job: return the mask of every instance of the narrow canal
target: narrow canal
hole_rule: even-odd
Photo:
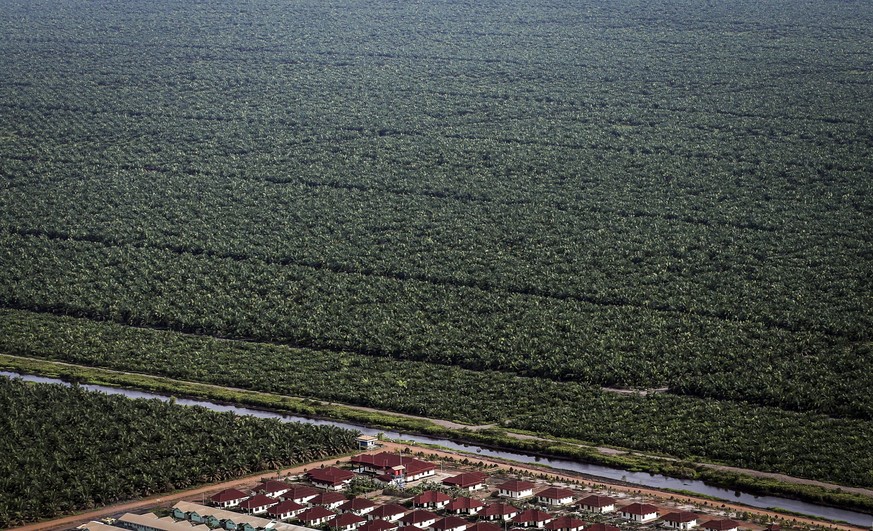
[[[355,424],[302,417],[178,397],[175,402],[180,405],[205,407],[211,410],[265,418],[274,418],[286,422],[298,422],[320,425],[330,425],[359,431],[372,436],[382,432],[385,437],[439,445],[444,447],[484,456],[501,458],[523,463],[548,465],[556,470],[571,471],[658,489],[672,489],[710,496],[726,501],[739,503],[758,508],[779,508],[806,515],[838,520],[865,527],[873,526],[873,515],[819,505],[801,501],[772,496],[760,496],[711,486],[696,480],[682,480],[661,475],[641,472],[631,472],[599,465],[581,463],[562,459],[544,458],[522,453],[492,449],[460,443],[445,439],[381,430]],[[132,398],[171,400],[168,396],[130,389],[106,387],[98,385],[81,384],[84,389]],[[25,381],[71,385],[59,379],[0,371],[0,375],[12,378],[21,378]]]

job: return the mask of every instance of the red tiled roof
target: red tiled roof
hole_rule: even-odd
[[[355,474],[350,471],[334,467],[327,467],[323,468],[317,468],[308,472],[307,475],[311,480],[321,483],[325,483],[333,485],[338,485],[350,479],[354,478]]]
[[[416,510],[404,516],[401,520],[404,524],[412,525],[428,521],[437,519],[439,517],[437,515],[429,511],[423,510]]]
[[[247,498],[248,495],[236,489],[226,489],[214,495],[210,499],[211,501],[217,503],[221,503]]]
[[[694,513],[685,511],[679,511],[675,512],[669,513],[662,517],[662,520],[671,522],[680,523],[685,523],[697,520],[698,515]]]
[[[701,525],[701,527],[715,531],[725,531],[731,529],[738,528],[740,524],[738,522],[728,519],[721,520],[712,520],[705,523]]]
[[[411,525],[407,525],[407,526],[400,527],[397,531],[421,531],[421,529],[415,526]]]
[[[289,491],[279,496],[284,499],[302,499],[312,497],[318,495],[320,491],[308,485],[298,485],[292,486]]]
[[[297,503],[292,500],[287,500],[280,503],[269,508],[267,512],[271,515],[276,515],[276,516],[292,512],[295,512],[305,508],[305,506]]]
[[[429,490],[421,493],[413,498],[413,504],[419,505],[424,504],[429,504],[447,502],[451,500],[451,497],[444,493],[437,491]]]
[[[326,509],[326,508],[319,506],[314,506],[306,510],[302,513],[297,516],[300,520],[307,521],[314,521],[323,518],[328,517],[335,516],[335,513]]]
[[[397,528],[397,524],[392,523],[385,520],[380,519],[376,519],[368,522],[359,527],[359,531],[389,531]]]
[[[574,492],[566,488],[550,487],[536,494],[537,497],[558,500],[567,498],[571,498],[574,496]]]
[[[578,528],[584,527],[587,524],[583,520],[568,516],[561,516],[545,524],[545,529],[550,530],[554,530]]]
[[[481,522],[474,524],[465,531],[502,531],[500,526],[493,524],[485,522]]]
[[[399,455],[387,452],[382,452],[375,454],[361,454],[351,458],[351,463],[355,464],[364,465],[385,470],[398,466],[404,466],[407,475],[415,475],[422,472],[436,468],[435,464],[419,460],[411,457]]]
[[[252,509],[261,507],[275,505],[280,501],[264,494],[258,494],[253,497],[246,500],[240,503],[239,507],[243,509]]]
[[[366,498],[356,497],[349,500],[345,503],[340,506],[339,505],[339,509],[345,512],[360,510],[365,509],[372,507],[375,507],[376,504]]]
[[[512,480],[502,484],[497,487],[501,490],[505,490],[513,492],[521,492],[527,490],[531,490],[535,487],[534,483],[528,481],[518,480]]]
[[[449,516],[439,520],[432,525],[431,528],[436,531],[444,531],[457,528],[462,526],[465,528],[471,523],[461,518],[453,516]]]
[[[338,492],[329,491],[321,493],[311,500],[309,504],[316,505],[324,505],[333,504],[347,500],[346,496]]]
[[[596,523],[586,528],[585,531],[621,531],[619,527],[607,524],[601,523]]]
[[[257,485],[254,489],[255,492],[259,492],[263,491],[268,494],[276,492],[284,491],[289,490],[291,486],[289,484],[282,481],[268,480],[264,482]]]
[[[488,476],[481,472],[470,472],[468,473],[463,473],[443,480],[442,483],[446,485],[450,485],[462,488],[466,488],[484,483]]]
[[[373,511],[368,514],[376,518],[384,518],[397,515],[406,513],[406,508],[400,505],[396,504],[387,504],[380,506],[376,507]]]
[[[545,512],[534,509],[529,509],[512,518],[513,522],[517,523],[540,522],[549,521],[553,519],[551,515]]]
[[[486,506],[483,510],[479,512],[479,515],[487,517],[495,516],[499,516],[501,517],[509,515],[514,515],[519,513],[521,510],[514,506],[501,503],[495,503]]]
[[[363,522],[365,522],[365,519],[353,513],[343,513],[330,521],[329,526],[333,528],[339,528]]]
[[[641,516],[658,512],[657,507],[649,504],[633,503],[620,510],[624,513],[632,514]]]
[[[579,501],[579,505],[594,507],[604,507],[615,504],[616,500],[608,496],[591,495]]]
[[[447,510],[452,511],[484,507],[485,503],[480,500],[475,498],[465,497],[459,497],[449,503],[446,507]]]

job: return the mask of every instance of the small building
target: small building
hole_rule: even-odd
[[[341,490],[356,476],[353,472],[335,467],[325,467],[323,468],[317,468],[312,470],[307,473],[309,480],[317,487],[329,490]]]
[[[446,510],[454,514],[476,515],[486,505],[479,499],[468,497],[458,497],[448,503],[445,507]]]
[[[227,489],[219,492],[209,498],[210,502],[216,507],[225,508],[237,506],[245,499],[249,498],[249,495],[236,489]]]
[[[313,499],[320,494],[320,491],[308,485],[293,485],[287,492],[280,496],[280,499],[285,500],[290,500],[300,504],[304,504],[308,503]]]
[[[269,480],[257,485],[254,489],[254,493],[261,493],[274,498],[278,498],[289,491],[291,489],[291,485],[283,481]]]
[[[432,531],[465,531],[469,525],[468,521],[458,517],[452,516],[448,516],[437,521],[428,528]]]
[[[545,529],[551,531],[580,531],[588,524],[580,519],[569,516],[561,516],[545,524]]]
[[[356,438],[356,442],[360,450],[368,450],[377,448],[379,445],[378,438],[373,436],[367,435],[361,435]]]
[[[478,522],[468,527],[466,531],[504,531],[500,526],[490,523],[484,522]]]
[[[363,525],[367,521],[364,518],[351,512],[346,512],[331,520],[328,525],[330,529],[338,531],[351,531]]]
[[[496,503],[488,505],[479,511],[479,517],[488,520],[497,520],[508,521],[520,513],[520,509],[511,505],[500,503]]]
[[[549,513],[534,509],[529,509],[522,512],[511,519],[512,522],[520,526],[541,528],[547,523],[554,519]]]
[[[327,522],[335,517],[335,513],[321,506],[313,506],[299,514],[297,518],[301,521],[308,527],[318,526]]]
[[[398,504],[386,504],[377,507],[372,511],[367,514],[367,516],[370,520],[381,519],[391,522],[399,521],[402,516],[406,514],[406,508]]]
[[[345,495],[334,491],[328,491],[320,494],[313,498],[310,502],[311,505],[324,507],[330,510],[335,510],[348,501]]]
[[[246,500],[245,500],[239,504],[239,508],[249,514],[261,514],[266,513],[268,508],[279,503],[279,499],[272,498],[264,494],[258,494]]]
[[[293,518],[302,513],[307,507],[292,500],[285,500],[267,509],[268,516],[275,519],[282,520]]]
[[[535,488],[535,484],[531,482],[522,480],[511,480],[498,486],[498,492],[499,496],[514,499],[519,499],[529,497],[533,495],[533,489]]]
[[[658,517],[658,508],[649,504],[633,503],[621,509],[621,517],[626,520],[637,523],[644,523],[656,520]]]
[[[381,452],[374,454],[361,454],[351,458],[351,463],[359,467],[364,471],[382,477],[384,481],[389,482],[393,479],[401,478],[408,482],[412,482],[434,475],[436,468],[435,464],[409,457],[387,452]]]
[[[537,500],[541,503],[551,505],[566,505],[572,503],[574,499],[574,492],[565,488],[551,487],[537,493]]]
[[[738,531],[739,527],[739,523],[733,520],[729,519],[722,519],[720,520],[711,520],[706,522],[701,525],[702,528],[708,531]]]
[[[467,473],[463,473],[443,480],[441,484],[448,486],[472,491],[479,490],[485,487],[488,476],[481,472],[471,472]]]
[[[608,496],[592,495],[579,501],[578,504],[581,510],[596,513],[607,513],[615,511],[616,505],[616,500]]]
[[[397,530],[398,524],[393,522],[386,519],[374,519],[365,523],[357,529],[360,531],[392,531]]]
[[[374,510],[376,508],[376,504],[366,498],[356,497],[347,501],[338,507],[339,510],[344,513],[352,513],[359,516],[363,516]]]
[[[585,531],[622,531],[619,527],[613,525],[602,523],[597,523],[589,526],[585,528]]]
[[[451,497],[444,493],[437,491],[429,490],[421,493],[413,498],[413,507],[423,508],[442,509],[450,503]]]
[[[661,518],[666,527],[682,530],[684,531],[692,529],[698,525],[698,515],[692,512],[684,511],[670,512]]]
[[[422,529],[428,528],[440,518],[437,515],[429,511],[423,510],[416,510],[402,517],[399,521],[405,526],[413,526]]]

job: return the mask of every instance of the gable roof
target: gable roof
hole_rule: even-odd
[[[331,520],[329,524],[330,527],[337,528],[343,527],[367,521],[365,519],[353,513],[343,513]]]
[[[319,506],[314,506],[307,509],[302,513],[298,515],[298,519],[305,521],[312,521],[323,518],[335,516],[336,513],[330,511],[323,507]]]
[[[291,485],[289,491],[280,496],[284,499],[301,499],[313,497],[322,492],[309,485]]]
[[[528,490],[532,490],[535,486],[535,484],[531,482],[522,480],[513,480],[503,483],[497,487],[501,490],[505,490],[513,492],[520,492]]]
[[[485,522],[478,522],[469,527],[468,527],[466,531],[502,531],[501,527],[494,524],[489,523]]]
[[[528,509],[512,518],[512,521],[518,523],[551,521],[553,518],[551,514],[535,509]]]
[[[400,466],[404,467],[407,475],[415,475],[424,471],[437,469],[435,464],[409,457],[387,452],[380,452],[375,454],[361,454],[351,458],[351,463],[355,464],[364,465],[374,468],[385,470]]]
[[[300,511],[301,509],[305,509],[306,506],[300,504],[291,500],[287,500],[279,503],[269,508],[267,512],[271,515],[279,515],[296,511]]]
[[[545,524],[545,529],[550,530],[554,530],[583,527],[588,524],[580,519],[569,516],[561,516]]]
[[[470,522],[461,518],[453,516],[449,516],[439,520],[432,525],[431,528],[436,531],[445,531],[450,529],[454,529],[462,526],[466,529]]]
[[[239,504],[240,508],[245,509],[252,509],[267,506],[278,504],[279,500],[268,496],[264,494],[258,494],[248,499]]]
[[[355,497],[345,502],[339,506],[339,509],[345,512],[365,509],[375,507],[375,503],[368,499],[360,497]]]
[[[565,488],[551,487],[536,494],[537,497],[552,499],[561,499],[570,498],[574,497],[574,491]]]
[[[521,510],[514,506],[501,503],[495,503],[488,505],[479,512],[479,516],[501,516],[514,515],[518,514]]]
[[[413,504],[426,504],[447,502],[451,500],[451,497],[444,493],[437,491],[429,490],[421,493],[413,498]]]
[[[579,505],[582,505],[594,507],[604,507],[615,504],[616,500],[608,496],[595,495],[591,495],[579,501]]]
[[[406,514],[406,508],[398,504],[394,503],[377,506],[374,510],[369,513],[371,515],[378,518],[383,518],[400,514]]]
[[[283,481],[272,480],[268,480],[255,486],[254,491],[259,492],[263,491],[267,494],[271,494],[275,492],[286,491],[292,487],[289,484]]]
[[[307,476],[312,480],[321,483],[325,483],[333,485],[338,485],[355,477],[353,472],[335,467],[326,467],[324,468],[317,468],[307,472]]]
[[[596,523],[589,526],[584,531],[621,531],[619,527],[603,523]]]
[[[447,478],[442,481],[442,484],[454,486],[461,488],[466,488],[484,483],[488,476],[481,472],[471,472],[467,473],[463,473],[452,477]]]
[[[346,496],[338,492],[330,491],[319,493],[315,498],[313,498],[310,502],[311,505],[325,505],[334,504],[339,502],[343,502],[347,500]]]
[[[412,525],[438,519],[439,517],[435,514],[429,511],[423,510],[416,510],[404,516],[401,520],[404,524]]]
[[[678,511],[669,513],[662,517],[662,520],[670,522],[681,523],[685,523],[697,520],[698,515],[692,512],[682,511]]]
[[[484,507],[486,505],[480,500],[475,498],[465,497],[458,497],[450,502],[445,508],[450,511]]]
[[[636,515],[640,516],[654,513],[658,513],[658,508],[650,504],[633,503],[621,509],[621,511],[624,513]]]
[[[725,531],[731,529],[738,528],[740,524],[734,520],[728,519],[723,519],[721,520],[713,520],[703,523],[701,527],[715,531]]]
[[[382,519],[376,519],[368,522],[359,527],[359,531],[389,531],[397,528],[397,524],[394,524]]]
[[[209,499],[216,503],[222,503],[236,500],[246,498],[248,497],[248,494],[242,492],[236,489],[225,489],[214,495]]]

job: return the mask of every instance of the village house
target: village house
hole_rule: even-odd
[[[539,528],[542,527],[553,519],[552,515],[542,511],[534,509],[527,509],[511,519],[511,522],[524,527],[535,527]]]
[[[518,480],[511,480],[498,486],[498,492],[499,496],[514,499],[519,499],[529,497],[533,495],[534,483],[528,481]]]
[[[662,520],[666,527],[685,531],[696,527],[698,523],[698,515],[692,512],[682,511],[669,513],[662,517]]]
[[[549,505],[564,505],[572,503],[574,498],[574,492],[565,488],[551,487],[537,493],[537,500],[541,503]]]
[[[307,472],[308,479],[317,487],[328,490],[341,490],[356,476],[353,472],[335,467],[327,467],[323,468],[317,468]]]
[[[292,500],[285,500],[267,509],[267,514],[269,517],[281,520],[289,519],[295,517],[301,513],[307,508],[307,507]]]
[[[500,503],[494,503],[487,506],[480,510],[478,514],[482,518],[488,520],[498,520],[509,521],[521,512],[518,508],[511,505]]]
[[[468,527],[466,531],[504,531],[500,526],[490,523],[484,522],[478,522]]]
[[[432,531],[465,531],[470,523],[468,521],[458,517],[452,516],[448,516],[437,521],[428,528]]]
[[[589,526],[585,528],[585,531],[622,531],[619,527],[613,525],[602,523],[597,523]]]
[[[316,506],[320,506],[330,510],[335,510],[348,501],[345,495],[334,491],[328,491],[320,494],[313,498],[310,502],[311,505]]]
[[[274,498],[278,498],[289,491],[291,489],[291,485],[283,481],[272,480],[268,480],[255,486],[253,490],[256,493],[261,493]]]
[[[397,529],[398,525],[391,521],[384,519],[374,519],[367,522],[357,529],[360,531],[392,531]]]
[[[580,500],[578,504],[581,510],[596,513],[606,513],[615,511],[616,505],[616,500],[608,496],[592,495]]]
[[[390,481],[394,479],[402,479],[408,482],[416,481],[434,475],[437,465],[410,457],[386,452],[381,452],[376,454],[361,454],[351,458],[351,463],[359,467],[361,471],[374,474],[384,481]]]
[[[429,511],[423,510],[416,510],[404,516],[400,520],[404,526],[413,526],[422,529],[428,528],[440,518],[435,514]]]
[[[626,520],[637,523],[645,523],[658,519],[658,508],[649,504],[633,503],[621,509],[621,517]]]
[[[329,529],[337,531],[351,531],[363,525],[366,521],[364,518],[351,512],[346,512],[336,517],[329,522]]]
[[[391,522],[396,522],[407,512],[406,508],[398,504],[386,504],[377,507],[372,511],[367,514],[367,516],[370,520],[381,519]]]
[[[545,529],[549,531],[580,531],[588,524],[580,519],[569,516],[561,516],[545,524]]]
[[[727,519],[722,519],[720,520],[711,520],[706,522],[701,525],[702,528],[708,531],[738,531],[739,527],[739,523],[733,520]]]
[[[481,500],[475,498],[465,497],[459,497],[449,502],[445,507],[446,510],[454,514],[476,515],[485,505]]]
[[[280,496],[280,499],[285,500],[290,500],[300,504],[304,504],[308,503],[313,499],[320,494],[320,491],[312,487],[305,485],[301,485],[299,486],[292,486],[287,492]]]
[[[442,509],[450,503],[451,497],[444,493],[437,491],[429,490],[421,493],[413,498],[413,506],[419,508],[423,508]]]
[[[338,507],[339,510],[344,513],[352,513],[362,517],[372,511],[376,508],[376,504],[366,498],[356,497],[347,501]]]
[[[238,507],[248,514],[259,514],[266,513],[268,508],[279,503],[279,499],[272,498],[264,494],[258,494],[240,503]]]
[[[225,489],[209,498],[209,499],[213,506],[224,508],[233,507],[238,505],[245,499],[249,498],[249,495],[236,489]]]
[[[479,490],[485,487],[488,475],[481,472],[471,472],[467,473],[463,473],[443,480],[442,483],[447,486],[463,489],[467,489],[469,491]]]
[[[299,514],[297,517],[305,526],[310,527],[318,526],[327,522],[335,517],[335,513],[321,506],[313,506]]]

